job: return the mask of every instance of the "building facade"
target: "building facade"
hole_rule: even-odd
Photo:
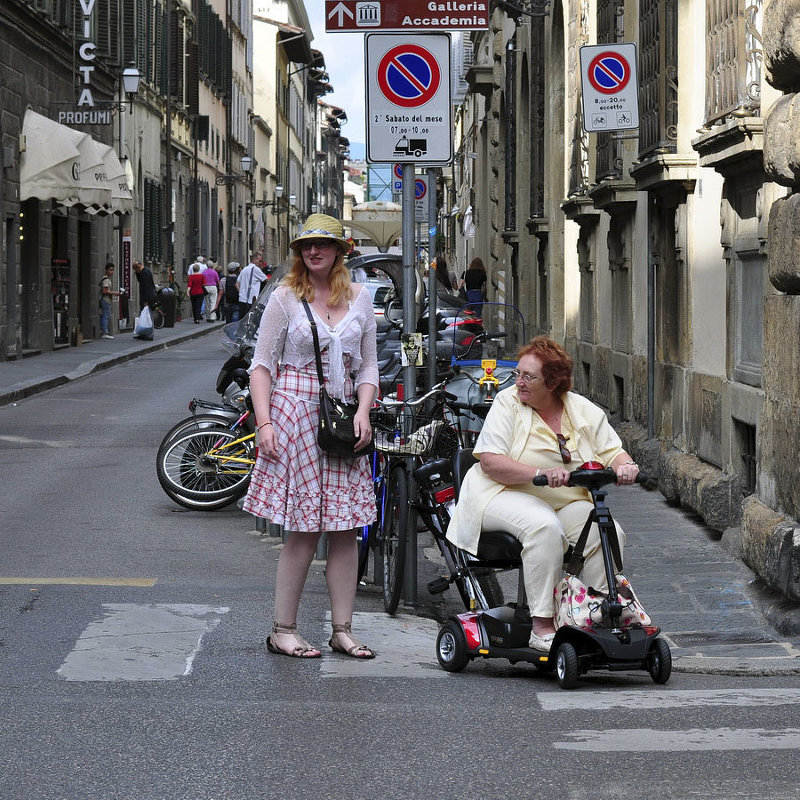
[[[800,599],[800,568],[789,544],[799,511],[787,488],[798,480],[788,448],[795,442],[787,412],[787,374],[797,373],[797,348],[781,349],[781,375],[774,368],[772,308],[778,303],[784,331],[790,323],[768,263],[775,235],[769,210],[786,201],[789,167],[784,165],[782,181],[764,169],[765,117],[780,99],[779,82],[764,69],[765,16],[782,14],[783,31],[791,31],[796,2],[681,2],[677,0],[535,0],[525,3],[494,2],[490,30],[472,33],[457,65],[469,88],[456,110],[457,159],[442,181],[441,219],[448,221],[445,247],[460,271],[474,254],[481,256],[489,268],[492,298],[519,306],[534,332],[546,333],[565,344],[574,356],[576,388],[605,406],[645,468],[658,474],[666,497],[697,512],[717,532],[741,528],[743,555],[760,576],[787,595]],[[583,128],[581,46],[635,42],[637,46],[639,129],[588,133]],[[785,54],[787,32],[777,51]]]
[[[330,172],[331,152],[343,153],[336,128],[320,110],[318,99],[330,89],[321,52],[311,49],[312,35],[303,3],[296,0],[259,1],[254,15],[253,0],[5,0],[0,11],[0,133],[3,155],[0,190],[4,234],[0,246],[0,358],[9,359],[82,343],[99,335],[99,284],[107,261],[116,264],[119,283],[128,293],[114,313],[114,326],[130,329],[140,306],[132,262],[138,259],[151,269],[157,284],[183,290],[188,267],[200,254],[223,268],[230,260],[245,263],[255,251],[271,264],[285,259],[292,231],[324,196],[327,209],[340,203],[342,171]],[[122,79],[132,71],[140,77],[134,94],[125,90]],[[325,154],[316,154],[325,120]]]

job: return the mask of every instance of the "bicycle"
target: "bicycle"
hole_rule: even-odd
[[[160,329],[164,326],[165,320],[164,313],[160,306],[160,295],[161,289],[157,290],[155,299],[150,304],[150,310],[154,328],[156,329]]]
[[[386,613],[394,614],[399,603],[404,575],[408,533],[409,512],[412,507],[419,511],[427,528],[436,524],[428,512],[429,505],[421,502],[418,494],[411,495],[410,484],[411,471],[429,457],[451,457],[457,450],[460,443],[457,419],[449,406],[445,379],[420,397],[412,400],[383,399],[377,401],[377,408],[372,414],[376,448],[375,473],[376,501],[378,520],[372,528],[372,545],[380,548],[383,573],[383,600]],[[431,411],[424,411],[423,407],[433,402]]]
[[[210,426],[179,433],[175,438],[162,443],[157,456],[157,474],[159,482],[167,495],[184,507],[200,510],[215,510],[226,506],[243,496],[247,489],[255,462],[255,432],[243,432],[243,427],[250,414],[247,410],[231,427]]]

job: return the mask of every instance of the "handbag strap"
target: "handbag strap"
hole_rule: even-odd
[[[324,388],[324,376],[322,366],[320,348],[316,323],[307,300],[303,297],[302,303],[309,320],[311,327],[315,350],[317,372],[320,386],[320,389]]]

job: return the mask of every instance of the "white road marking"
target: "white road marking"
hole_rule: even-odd
[[[103,604],[104,617],[88,625],[58,671],[60,677],[70,681],[151,681],[174,680],[191,674],[194,660],[201,647],[203,636],[219,624],[221,615],[228,612],[229,608],[192,604]]]
[[[777,750],[800,749],[800,729],[787,729],[779,730],[727,728],[678,730],[630,729],[615,729],[606,730],[580,730],[563,734],[569,740],[552,743],[556,749],[598,752],[626,753],[633,752],[661,752],[747,750]]]
[[[439,626],[436,621],[420,617],[399,615],[394,617],[381,613],[355,612],[353,619],[353,634],[377,653],[375,659],[361,661],[344,655],[331,653],[327,646],[323,647],[323,658],[319,661],[321,677],[332,678],[396,677],[403,678],[422,678],[447,677],[447,673],[439,667],[436,657],[436,642]],[[327,622],[329,631],[330,620],[328,615]]]
[[[537,698],[543,711],[563,711],[567,710],[596,711],[612,710],[620,712],[708,706],[749,707],[761,707],[800,704],[800,689],[748,689],[690,690],[613,691],[588,693],[538,692]]]

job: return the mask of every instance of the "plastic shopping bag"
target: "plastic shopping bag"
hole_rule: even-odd
[[[136,321],[134,332],[134,338],[153,340],[153,333],[154,329],[152,317],[149,307],[145,306]]]

